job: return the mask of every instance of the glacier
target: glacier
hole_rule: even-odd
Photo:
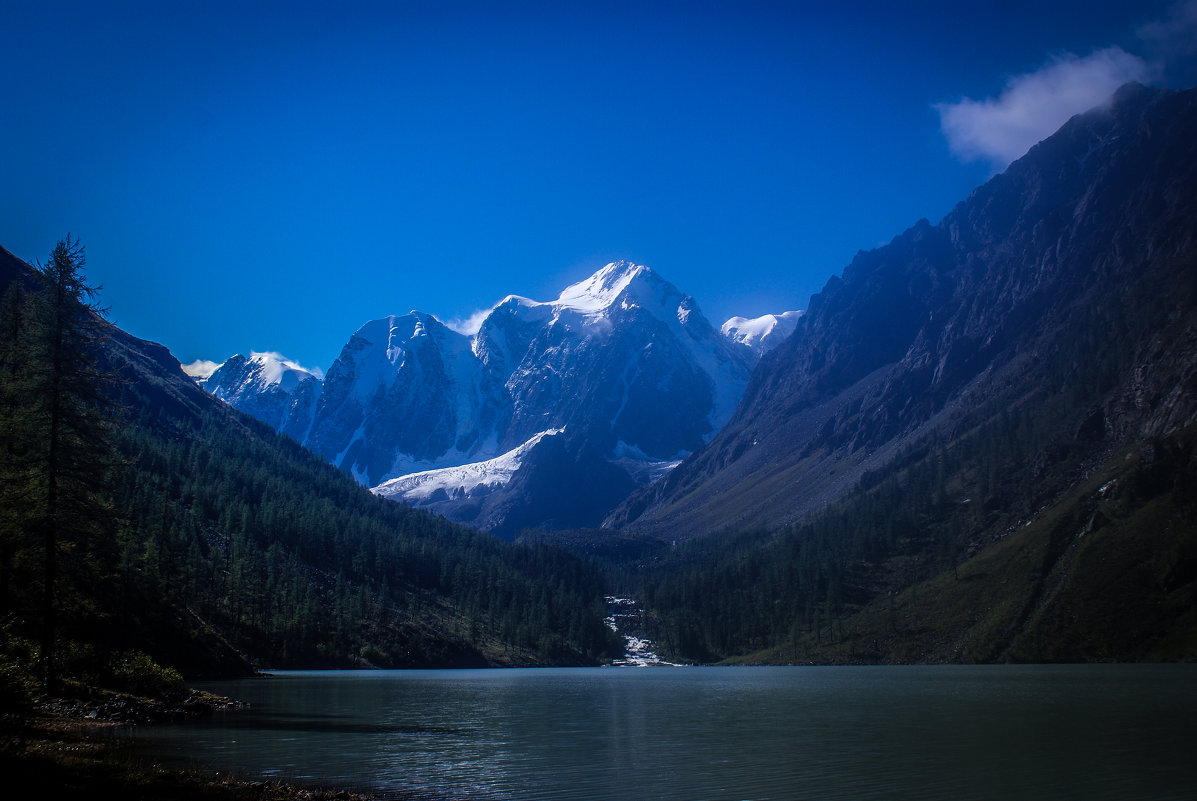
[[[417,506],[445,500],[459,500],[487,495],[507,485],[523,463],[526,455],[544,438],[561,434],[564,429],[549,429],[534,436],[516,448],[493,459],[456,466],[411,473],[386,481],[372,489],[375,494]]]

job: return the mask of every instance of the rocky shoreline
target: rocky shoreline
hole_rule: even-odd
[[[82,698],[68,698],[40,697],[33,700],[33,715],[51,719],[103,722],[117,724],[148,724],[207,716],[219,711],[229,711],[247,708],[245,703],[198,690],[190,689],[160,699],[148,698],[104,690],[91,690]]]
[[[160,700],[93,689],[76,698],[42,697],[33,699],[31,707],[0,716],[0,774],[7,789],[20,789],[42,800],[119,797],[123,801],[169,800],[174,801],[368,801],[376,797],[340,789],[302,787],[279,781],[248,781],[229,776],[199,771],[169,769],[133,754],[116,732],[123,727],[193,718],[245,709],[245,703],[191,689]]]

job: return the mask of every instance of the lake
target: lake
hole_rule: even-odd
[[[1179,665],[1101,665],[1097,666],[986,666],[518,669],[507,670],[279,672],[267,678],[204,684],[202,688],[251,702],[251,711],[220,714],[197,724],[142,727],[134,733],[138,748],[169,764],[232,772],[240,778],[270,777],[351,787],[416,799],[664,799],[670,801],[778,799],[1197,799],[1197,667]]]

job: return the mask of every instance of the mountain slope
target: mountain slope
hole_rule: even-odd
[[[860,254],[812,300],[794,335],[762,359],[733,418],[719,435],[660,482],[633,495],[607,522],[668,539],[752,524],[774,527],[796,521],[845,495],[868,471],[881,469],[906,447],[928,435],[948,436],[986,422],[1053,389],[1078,394],[1057,425],[1092,433],[1095,446],[1174,432],[1192,421],[1197,408],[1190,308],[1197,209],[1197,159],[1191,133],[1197,123],[1197,94],[1160,92],[1129,84],[1107,106],[1079,116],[978,190],[934,227],[924,220],[881,249]],[[1153,297],[1152,288],[1176,287],[1179,293]],[[1060,365],[1060,352],[1076,353],[1077,363]]]
[[[658,486],[642,526],[607,535],[636,567],[625,580],[649,610],[650,634],[671,657],[708,661],[855,663],[1162,660],[1197,659],[1197,183],[1197,91],[1169,93],[1129,85],[1108,106],[1078,117],[966,201],[937,227],[922,223],[883,249],[862,256],[813,303],[797,335],[765,359],[727,430]],[[668,497],[668,486],[714,455],[727,459],[696,480],[712,502],[705,510],[696,497]],[[691,540],[653,502],[671,499],[682,523],[713,521]],[[753,503],[771,504],[800,521],[778,526]],[[594,548],[592,534],[575,534],[572,548]],[[744,468],[754,458],[772,458],[774,468]]]
[[[165,348],[109,326],[100,359],[118,381],[113,388],[125,413],[113,432],[124,462],[115,473],[112,498],[120,522],[105,580],[80,599],[103,624],[73,635],[100,655],[116,646],[141,649],[191,675],[225,675],[246,667],[238,652],[258,663],[284,667],[593,664],[608,646],[598,575],[575,559],[553,549],[514,546],[376,496],[297,443],[202,391]],[[30,274],[32,268],[0,249],[0,290]],[[18,613],[9,632],[20,635],[35,622],[35,609],[27,621]],[[6,587],[18,597],[38,597],[18,586]]]

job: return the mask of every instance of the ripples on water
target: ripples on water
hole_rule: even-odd
[[[210,685],[205,688],[251,701],[253,711],[223,715],[198,725],[147,728],[138,734],[153,755],[216,770],[346,785],[417,799],[662,799],[669,801],[768,799],[1197,799],[1197,670],[1187,666],[984,667],[694,668],[280,673],[270,678]]]

